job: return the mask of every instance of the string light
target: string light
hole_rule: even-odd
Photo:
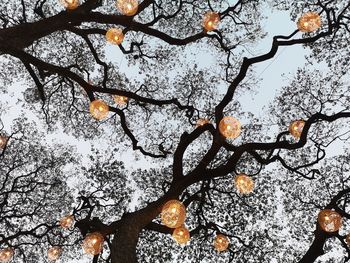
[[[55,246],[48,249],[48,255],[47,255],[49,260],[52,261],[56,261],[61,256],[62,252],[62,248],[59,247],[59,246]]]
[[[123,42],[124,38],[124,33],[123,35],[122,29],[118,28],[109,28],[106,34],[106,40],[110,43],[115,45],[119,45]]]
[[[305,125],[305,121],[303,120],[296,120],[291,123],[289,127],[289,131],[294,138],[299,139],[302,133],[303,129]]]
[[[254,189],[254,183],[253,179],[245,174],[242,173],[242,174],[237,175],[235,178],[235,186],[239,193],[243,194],[247,194],[251,193]]]
[[[315,12],[309,12],[304,14],[298,19],[297,25],[298,29],[302,32],[313,32],[320,28],[321,26],[321,18],[319,14]]]
[[[62,0],[60,1],[63,6],[68,10],[73,10],[77,8],[80,4],[80,1],[78,0]]]
[[[68,215],[64,217],[60,220],[60,226],[66,229],[68,229],[73,225],[74,219],[73,215]]]
[[[215,30],[218,26],[220,22],[220,17],[218,13],[216,12],[209,11],[204,14],[202,25],[206,31],[210,31]]]
[[[175,229],[174,230],[172,236],[176,242],[182,245],[182,244],[186,244],[190,239],[190,233],[188,229],[184,226],[181,226]]]
[[[92,255],[94,255],[94,256],[99,254],[102,252],[103,246],[104,238],[102,234],[98,232],[95,232],[87,234],[83,242],[82,246],[85,253]]]
[[[138,0],[117,0],[116,5],[117,9],[124,15],[128,16],[132,16],[136,14],[138,10]]]
[[[241,127],[240,122],[236,119],[230,116],[226,116],[220,121],[219,126],[219,130],[222,135],[227,138],[233,139],[238,137],[240,135],[241,131]]]
[[[227,237],[221,234],[218,234],[215,238],[214,242],[214,246],[217,251],[222,252],[226,250],[227,250],[228,247],[230,242],[229,241]]]
[[[0,262],[7,262],[11,261],[11,258],[12,260],[14,254],[14,250],[11,248],[7,248],[0,250]]]
[[[89,109],[91,114],[95,119],[100,120],[101,120],[107,117],[109,111],[109,107],[104,101],[100,100],[95,100],[90,103],[90,107]]]
[[[184,222],[186,217],[186,209],[182,202],[181,202],[177,200],[170,200],[163,206],[161,214],[162,223],[168,227],[171,228],[177,228],[183,225]]]
[[[335,232],[339,230],[342,225],[342,217],[336,211],[329,209],[323,209],[325,210],[321,210],[318,215],[318,222],[323,231],[328,232]]]
[[[128,97],[116,95],[113,95],[114,102],[119,106],[122,107],[126,105],[127,105],[128,99]]]

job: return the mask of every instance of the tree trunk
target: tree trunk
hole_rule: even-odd
[[[328,235],[326,233],[319,229],[319,226],[317,226],[317,230],[315,232],[315,238],[313,242],[308,250],[301,260],[297,263],[310,263],[315,262],[318,257],[324,254],[324,252],[323,248],[324,244],[327,239]]]
[[[136,263],[137,261],[136,250],[139,234],[141,230],[132,223],[132,219],[130,222],[126,222],[121,225],[118,229],[116,233],[112,242],[111,255],[111,263]]]
[[[159,214],[164,197],[157,201],[150,204],[145,208],[135,212],[125,215],[122,219],[118,227],[112,242],[111,253],[111,263],[137,263],[136,249],[140,232]]]

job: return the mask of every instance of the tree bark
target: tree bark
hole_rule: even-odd
[[[150,204],[146,207],[138,211],[128,214],[124,215],[119,224],[116,231],[112,242],[111,251],[111,263],[137,263],[136,249],[140,233],[147,225],[151,223],[154,218],[160,213],[162,205],[166,199],[163,197],[157,201]]]
[[[324,252],[323,247],[325,242],[329,236],[330,235],[320,230],[318,225],[317,228],[315,232],[315,238],[313,242],[308,250],[301,260],[297,263],[310,263],[315,262],[318,257],[324,254]]]
[[[136,250],[139,234],[141,230],[135,224],[132,219],[130,222],[126,222],[121,225],[118,229],[114,237],[112,242],[111,253],[111,263],[136,263],[137,261]]]

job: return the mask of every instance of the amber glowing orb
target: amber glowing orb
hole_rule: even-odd
[[[220,22],[220,18],[219,14],[215,12],[210,11],[206,13],[205,12],[205,16],[204,14],[202,25],[206,31],[210,31],[215,30],[218,26]]]
[[[91,114],[94,118],[98,120],[102,120],[102,119],[106,118],[109,112],[109,107],[104,101],[100,100],[95,100],[90,103],[90,107],[89,109]]]
[[[350,232],[346,237],[345,241],[347,244],[349,248],[350,246]]]
[[[68,215],[64,217],[60,220],[60,226],[63,228],[68,229],[73,225],[74,219],[73,215]]]
[[[14,254],[14,250],[11,248],[7,248],[0,250],[0,262],[7,262],[11,261],[11,258],[12,260]]]
[[[58,260],[62,253],[62,248],[58,246],[55,246],[48,249],[48,258],[50,261],[54,261]]]
[[[120,45],[124,39],[124,35],[122,31],[122,29],[118,28],[111,28],[107,31],[106,36],[106,40],[110,43],[116,45]]]
[[[98,232],[95,232],[87,234],[83,242],[82,246],[85,253],[92,255],[97,255],[101,253],[103,248],[104,238],[102,234]]]
[[[184,222],[186,217],[186,209],[182,202],[181,202],[177,200],[170,200],[163,206],[161,214],[161,219],[163,224],[170,228],[177,228],[183,225]]]
[[[119,11],[124,15],[128,16],[132,16],[136,14],[138,10],[138,0],[117,0],[116,2],[116,6]]]
[[[291,123],[289,127],[289,131],[293,137],[298,138],[296,139],[300,138],[301,135],[304,127],[305,125],[305,121],[301,120],[296,120]]]
[[[117,105],[121,107],[127,105],[128,99],[128,97],[116,95],[113,96],[114,101]]]
[[[217,251],[221,252],[227,250],[228,247],[230,242],[229,241],[227,237],[221,234],[218,234],[215,238],[214,242],[214,246]]]
[[[7,143],[8,139],[6,136],[4,136],[0,135],[0,149],[6,148],[5,147]]]
[[[240,174],[235,177],[235,186],[239,193],[243,194],[247,194],[251,193],[254,189],[254,183],[253,179],[245,174]]]
[[[79,0],[60,0],[61,4],[68,10],[73,10],[77,8],[78,6],[79,8],[80,2]]]
[[[201,118],[197,120],[196,127],[200,127],[206,125],[204,124],[208,124],[211,122],[209,120],[204,118]]]
[[[297,25],[298,29],[302,32],[313,32],[320,28],[321,26],[321,18],[319,14],[315,12],[307,12],[309,13],[305,13],[302,17],[300,17],[297,23]]]
[[[190,233],[188,229],[186,227],[182,226],[175,229],[174,230],[172,235],[175,241],[180,244],[186,244],[190,239]]]
[[[232,117],[228,116],[226,116],[220,121],[219,126],[219,130],[222,135],[227,138],[232,139],[236,138],[240,135],[241,131],[241,127],[240,122],[236,119]]]
[[[323,231],[328,232],[335,232],[339,230],[342,225],[342,219],[341,215],[337,213],[337,212],[330,209],[324,209],[326,210],[321,210],[318,215],[318,222]]]

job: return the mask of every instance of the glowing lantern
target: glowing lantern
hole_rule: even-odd
[[[48,251],[48,259],[51,261],[56,261],[60,257],[62,253],[62,249],[60,247],[56,246],[49,248]]]
[[[309,12],[304,14],[298,19],[297,25],[298,29],[302,32],[313,32],[320,28],[321,24],[321,18],[319,14],[315,12]]]
[[[181,227],[176,228],[173,232],[172,236],[177,243],[182,244],[186,244],[190,239],[190,235],[189,231],[185,226],[181,226]]]
[[[91,114],[95,119],[99,120],[103,119],[107,117],[109,111],[109,107],[104,101],[100,100],[95,100],[90,103],[90,107],[89,109]]]
[[[68,10],[73,10],[77,8],[80,4],[79,0],[62,0],[60,1],[63,6]]]
[[[138,10],[138,0],[117,0],[116,5],[116,6],[120,12],[124,15],[128,16],[132,16],[136,14]]]
[[[0,262],[7,262],[11,261],[12,258],[14,254],[14,250],[11,248],[6,248],[1,250],[0,251]]]
[[[346,241],[347,244],[350,248],[350,232],[346,237],[345,241]]]
[[[206,31],[211,31],[216,29],[217,28],[220,21],[220,17],[218,13],[210,11],[206,13],[205,12],[205,16],[204,14],[202,25]]]
[[[97,255],[101,253],[103,248],[103,246],[104,238],[102,234],[98,232],[95,232],[87,234],[83,242],[82,246],[85,253],[92,255]]]
[[[227,237],[221,234],[218,234],[215,238],[214,242],[214,246],[217,251],[221,252],[227,250],[228,247],[230,242],[229,241]]]
[[[6,136],[0,135],[0,149],[6,148],[5,147],[7,143],[8,139]]]
[[[292,135],[293,136],[298,139],[301,135],[305,124],[305,121],[301,120],[296,120],[291,123],[289,127],[289,131]]]
[[[109,43],[117,45],[120,45],[124,39],[124,35],[122,31],[122,29],[118,28],[112,28],[108,30],[106,34],[106,39]]]
[[[197,120],[196,127],[198,127],[202,126],[206,124],[208,124],[211,122],[207,119],[201,118]]]
[[[240,174],[235,177],[235,186],[239,192],[239,193],[244,194],[248,194],[252,192],[254,188],[254,183],[253,179],[245,174]]]
[[[68,215],[64,217],[60,220],[60,226],[66,229],[68,229],[72,226],[74,219],[73,215]]]
[[[328,232],[335,232],[339,230],[342,225],[342,217],[337,212],[330,209],[324,209],[326,210],[321,210],[318,215],[318,222],[323,231]]]
[[[121,106],[121,107],[126,105],[128,101],[128,97],[116,95],[114,95],[113,98],[115,103],[119,106]]]
[[[186,217],[186,209],[185,207],[180,201],[176,200],[170,200],[163,206],[161,214],[162,223],[168,227],[171,228],[177,228],[183,225],[184,222]]]
[[[240,135],[241,131],[241,127],[240,122],[236,119],[232,117],[228,116],[226,116],[220,121],[219,126],[219,130],[222,135],[227,138],[233,139],[238,137]]]

